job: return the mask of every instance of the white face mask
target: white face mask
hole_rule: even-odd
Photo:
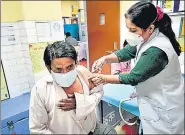
[[[143,37],[134,33],[130,32],[129,31],[126,37],[126,41],[130,44],[128,45],[134,46],[141,45],[144,41]]]
[[[67,87],[71,86],[74,82],[77,76],[77,74],[76,67],[75,69],[69,72],[65,73],[54,73],[52,70],[51,73],[53,78],[56,82],[56,83],[62,87]]]

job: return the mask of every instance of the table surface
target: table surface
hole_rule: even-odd
[[[29,111],[29,105],[30,93],[25,93],[27,94],[24,94],[20,96],[13,98],[8,99],[1,102],[1,125],[2,123],[1,128],[2,128],[6,126],[7,126],[7,122],[11,120],[12,121],[15,123],[16,122],[20,120],[21,119],[28,117]]]
[[[105,84],[103,88],[104,90],[104,94],[103,101],[104,101],[111,104],[116,106],[118,107],[121,100],[127,98],[131,95],[131,93],[135,92],[135,90],[133,86],[121,84],[106,84],[106,86]],[[129,112],[136,116],[139,116],[139,110],[137,102],[137,98],[133,98],[132,100],[124,102],[123,104],[122,102],[122,108],[128,112]]]

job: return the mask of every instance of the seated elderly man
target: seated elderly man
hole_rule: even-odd
[[[116,134],[115,130],[108,126],[101,124],[97,124],[97,118],[95,112],[96,107],[100,101],[103,95],[102,85],[95,86],[87,79],[91,74],[88,69],[82,66],[77,65],[77,54],[74,47],[72,45],[68,45],[64,42],[57,41],[51,45],[47,46],[44,53],[44,58],[45,64],[51,74],[45,77],[36,83],[31,92],[30,107],[29,122],[29,126],[31,134]]]

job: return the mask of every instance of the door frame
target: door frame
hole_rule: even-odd
[[[90,65],[89,50],[89,44],[88,40],[88,36],[87,34],[86,36],[86,40],[87,44],[86,48],[87,60],[87,67],[89,70],[89,72],[91,68]],[[84,10],[84,19],[85,23],[84,21],[86,28],[85,26],[86,32],[88,35],[88,30],[87,19],[87,8],[86,1],[83,2]],[[120,37],[119,39],[119,44],[117,44],[117,49],[118,47],[117,51],[118,50],[122,48],[121,39]],[[119,36],[121,36],[121,30],[120,28]],[[119,22],[120,22],[119,26],[120,25],[121,26],[121,17]],[[120,5],[121,7],[121,4]]]
[[[86,40],[87,44],[86,47],[87,61],[87,67],[90,71],[91,67],[90,69],[90,64],[89,51],[88,39],[88,35],[86,35]],[[85,24],[86,28],[85,26],[86,32],[86,34],[88,34],[88,30],[87,21],[87,12],[86,1],[83,2],[84,8],[84,16]]]

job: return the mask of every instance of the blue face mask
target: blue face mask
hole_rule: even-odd
[[[52,76],[56,83],[62,87],[70,87],[74,82],[77,76],[77,73],[76,68],[71,71],[66,73],[53,73],[55,72],[51,71]]]

